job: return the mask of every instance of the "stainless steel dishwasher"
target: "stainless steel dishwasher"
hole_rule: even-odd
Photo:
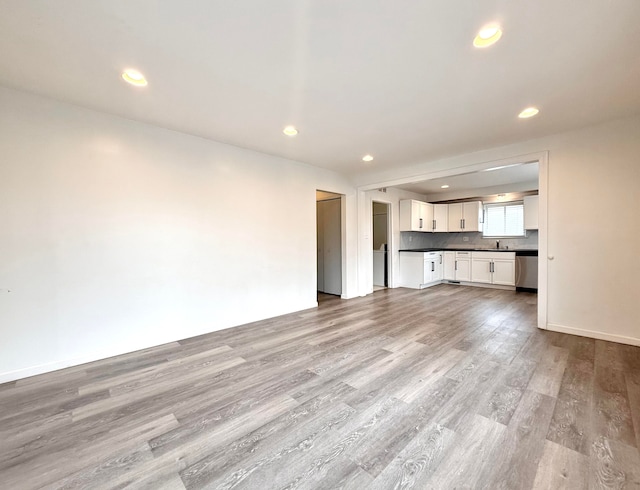
[[[515,269],[516,281],[516,291],[537,292],[538,288],[538,250],[522,250],[520,251],[516,251],[516,265]]]

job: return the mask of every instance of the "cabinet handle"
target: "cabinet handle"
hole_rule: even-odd
[[[491,262],[490,265],[490,271],[491,273],[495,272],[494,267],[494,262]]]
[[[460,229],[463,229],[463,221],[464,220],[460,219]]]
[[[441,254],[439,257],[439,263],[442,264],[443,258]]]
[[[457,270],[457,259],[454,263],[455,265],[454,266],[454,270]]]
[[[466,228],[466,219],[463,218],[462,220],[463,224],[463,229]]]
[[[423,225],[423,218],[419,218],[419,228],[422,229]]]
[[[434,272],[435,270],[435,262],[432,261],[431,264],[432,268],[431,266],[431,271]]]
[[[432,222],[432,229],[435,230],[436,228],[436,222],[435,218]]]

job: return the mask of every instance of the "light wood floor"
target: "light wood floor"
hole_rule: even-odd
[[[319,308],[264,321],[0,386],[0,487],[10,489],[49,488],[234,488],[475,489],[640,488],[640,348],[537,330],[535,294],[443,285],[425,290],[387,289],[364,298],[345,301],[323,295]]]

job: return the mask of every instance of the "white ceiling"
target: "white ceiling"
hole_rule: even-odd
[[[442,195],[443,200],[451,195],[471,197],[479,196],[478,191],[483,192],[487,189],[492,189],[492,193],[508,192],[538,189],[538,181],[539,167],[538,162],[515,165],[488,171],[482,171],[457,175],[396,186],[402,189],[431,196]],[[442,189],[441,185],[449,185],[447,189]]]
[[[540,0],[391,2],[387,0],[181,0],[167,1],[95,0],[5,0],[0,3],[0,83],[113,114],[352,174],[373,172],[523,140],[640,112],[640,0]],[[478,29],[492,20],[501,23],[505,34],[497,45],[479,51],[470,44]],[[126,67],[137,67],[150,81],[145,89],[128,86],[119,77]],[[536,118],[521,121],[515,116],[527,105],[537,105],[542,110]],[[280,131],[289,123],[301,130],[297,138],[288,138]],[[376,157],[369,165],[360,160],[367,152]]]

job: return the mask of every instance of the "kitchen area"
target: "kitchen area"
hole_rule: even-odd
[[[422,188],[412,187],[413,192],[421,190],[426,199],[405,199],[400,201],[399,286],[420,289],[443,283],[531,292],[538,292],[538,192],[536,163],[497,169],[493,174],[470,174],[435,182],[422,183]],[[497,185],[484,185],[489,181]]]

